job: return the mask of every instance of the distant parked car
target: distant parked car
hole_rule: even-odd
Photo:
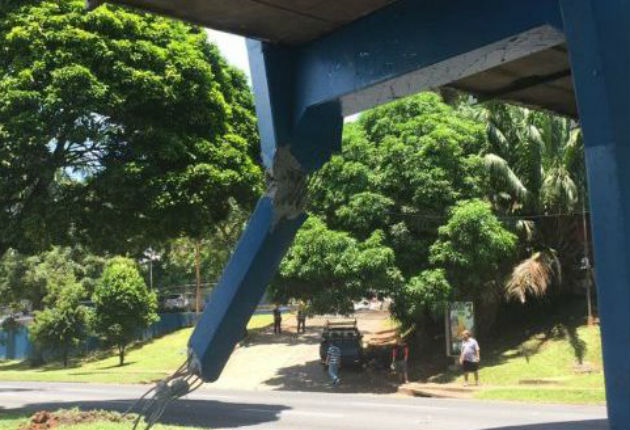
[[[165,296],[162,307],[166,310],[179,310],[183,311],[186,310],[190,310],[193,303],[189,295],[185,294],[172,294]]]
[[[370,310],[370,303],[367,299],[363,299],[363,300],[353,303],[354,310],[355,312],[358,311]]]
[[[322,339],[320,343],[320,357],[322,364],[324,364],[329,346],[333,344],[340,348],[341,352],[341,366],[361,366],[363,362],[362,335],[358,329],[356,320],[352,321],[345,321],[335,322],[327,321],[322,334]]]

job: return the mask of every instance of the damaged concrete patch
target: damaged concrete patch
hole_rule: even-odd
[[[307,187],[307,174],[300,164],[291,153],[288,146],[277,147],[274,157],[273,167],[267,171],[267,190],[266,194],[272,199],[274,207],[274,224],[284,218],[293,219],[300,215],[303,211],[306,203]]]

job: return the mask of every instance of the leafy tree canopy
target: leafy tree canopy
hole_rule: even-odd
[[[385,243],[395,251],[396,264],[406,276],[414,276],[428,264],[428,248],[437,237],[437,229],[447,214],[447,209],[459,199],[482,196],[484,183],[482,161],[479,155],[486,143],[483,125],[469,119],[441,101],[440,97],[433,93],[423,93],[369,111],[361,115],[357,123],[346,124],[341,154],[334,156],[315,177],[312,184],[310,210],[321,217],[331,228],[344,230],[358,238],[367,238],[377,229],[384,231]]]
[[[160,288],[178,287],[187,284],[192,286],[195,281],[195,247],[198,242],[200,249],[200,271],[202,283],[213,283],[218,279],[247,220],[249,213],[232,201],[230,214],[225,220],[215,224],[212,229],[206,232],[201,239],[184,237],[169,241],[160,249],[161,260],[154,265],[154,284]]]
[[[446,277],[445,269],[429,269],[422,271],[419,275],[412,278],[401,288],[393,292],[392,296],[394,299],[392,313],[405,324],[410,325],[421,320],[426,316],[439,316],[444,309],[448,301],[452,296],[452,288]]]
[[[505,228],[492,212],[490,204],[481,200],[473,199],[458,202],[452,209],[447,223],[439,228],[439,238],[432,246],[430,250],[430,259],[431,263],[446,269],[447,277],[455,288],[458,296],[465,299],[476,298],[486,290],[490,282],[501,280],[496,278],[501,272],[501,265],[512,261],[517,239],[515,235]],[[501,286],[495,282],[494,287]]]
[[[398,270],[394,264],[394,252],[383,244],[384,238],[382,232],[376,231],[363,242],[352,237],[348,233],[331,230],[317,217],[313,216],[308,219],[298,234],[293,245],[280,266],[279,275],[273,285],[273,295],[279,299],[291,297],[311,301],[313,310],[317,312],[335,312],[346,314],[352,311],[352,300],[358,300],[368,292],[386,294],[392,292],[402,280]]]
[[[98,249],[126,250],[184,234],[197,238],[206,226],[224,219],[229,212],[228,196],[247,206],[258,193],[261,175],[252,155],[256,152],[257,136],[250,92],[243,74],[226,65],[215,46],[207,42],[204,30],[164,18],[107,5],[86,13],[83,0],[29,0],[3,2],[0,26],[0,234],[0,253],[11,247],[30,254],[76,238]]]
[[[363,113],[358,121],[345,126],[341,154],[335,155],[311,181],[309,210],[317,219],[308,223],[298,234],[296,241],[281,266],[280,278],[285,288],[284,293],[319,302],[317,307],[327,311],[339,309],[342,302],[347,309],[349,301],[375,293],[390,294],[399,304],[397,314],[401,319],[422,314],[427,309],[436,309],[450,294],[451,288],[443,271],[434,269],[429,259],[429,248],[438,237],[438,228],[446,219],[449,208],[459,200],[484,195],[484,163],[479,155],[486,146],[485,130],[482,125],[443,103],[436,93],[422,93]],[[355,255],[365,244],[371,244],[373,254],[388,257],[379,259],[369,255],[363,260]],[[368,276],[361,275],[363,261],[375,265],[366,267]],[[418,299],[418,310],[411,301]]]
[[[56,246],[45,252],[30,256],[26,256],[13,249],[9,249],[0,259],[0,304],[9,305],[15,305],[22,300],[27,300],[31,302],[33,309],[38,310],[56,301],[61,291],[68,285],[78,284],[81,289],[84,298],[89,297],[102,270],[104,258],[90,254],[80,247],[62,247]]]

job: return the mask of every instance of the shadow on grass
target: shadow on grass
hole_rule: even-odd
[[[515,312],[518,316],[512,316],[510,321],[496,321],[495,326],[495,333],[500,329],[500,335],[495,338],[487,335],[479,340],[482,351],[482,367],[492,367],[501,365],[515,358],[522,358],[528,362],[545,347],[549,341],[565,339],[571,347],[577,364],[582,364],[587,352],[587,343],[579,337],[577,329],[585,324],[585,318],[575,316],[580,314],[582,305],[581,301],[577,301],[555,310],[552,306],[539,306],[533,309],[522,307]],[[443,355],[432,357],[429,361],[434,360],[442,363],[441,367],[430,363],[423,363],[427,368],[435,372],[427,371],[421,371],[421,379],[428,379],[432,382],[443,383],[454,382],[462,373],[458,370],[447,370]],[[505,312],[510,313],[511,309]]]
[[[235,428],[259,425],[278,421],[281,412],[292,408],[284,405],[269,404],[235,403],[210,400],[206,401],[198,400],[179,400],[170,404],[159,423],[183,426],[192,426],[202,428]],[[36,411],[44,410],[53,411],[60,409],[78,408],[82,410],[106,410],[124,413],[130,405],[137,400],[130,399],[111,401],[92,401],[61,403],[32,403],[23,408],[11,410],[7,410],[10,416],[19,417],[23,416],[27,417]]]
[[[74,360],[70,362],[68,366],[64,367],[61,362],[53,362],[49,363],[39,366],[34,366],[27,360],[23,360],[25,361],[13,362],[4,364],[0,363],[0,372],[9,371],[33,371],[45,373],[45,372],[63,370],[69,370],[73,369],[80,368],[82,364],[82,362],[78,360]]]
[[[32,369],[26,361],[22,361],[18,362],[0,363],[0,372],[5,371],[14,371],[27,370]]]
[[[99,367],[98,369],[100,370],[115,369],[121,369],[123,368],[131,365],[137,363],[136,361],[130,361],[126,362],[122,365],[116,364],[108,366]]]

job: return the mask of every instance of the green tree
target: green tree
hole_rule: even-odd
[[[428,250],[437,237],[437,230],[446,216],[448,208],[461,199],[483,196],[482,184],[483,166],[479,155],[486,143],[483,125],[470,119],[442,102],[438,95],[428,92],[407,98],[376,108],[362,114],[358,122],[345,125],[341,154],[334,156],[314,177],[310,190],[311,196],[310,211],[321,217],[331,229],[346,231],[354,237],[365,239],[376,230],[383,230],[385,243],[394,250],[397,267],[409,278],[429,267]]]
[[[122,257],[114,257],[108,261],[106,265],[92,297],[94,304],[93,328],[105,341],[118,349],[119,363],[122,367],[124,362],[126,346],[138,337],[139,331],[147,327],[153,322],[157,320],[157,300],[154,292],[148,289],[138,270],[136,263],[130,259]]]
[[[312,215],[299,231],[293,245],[280,265],[279,273],[272,285],[272,295],[278,300],[293,298],[311,302],[313,311],[323,313],[332,312],[347,314],[353,311],[352,301],[364,297],[368,292],[374,294],[389,294],[403,281],[394,263],[394,252],[383,244],[384,238],[382,232],[376,231],[363,242],[351,237],[348,233],[330,230],[320,219]]]
[[[419,275],[412,278],[401,288],[393,291],[392,296],[394,300],[393,305],[391,310],[394,316],[407,327],[412,326],[418,322],[441,316],[446,305],[452,294],[452,288],[446,277],[445,269],[437,268],[439,269],[429,269],[422,271]]]
[[[362,114],[357,122],[345,124],[341,153],[333,157],[311,180],[309,211],[321,220],[320,230],[309,239],[316,242],[320,236],[330,235],[329,240],[355,240],[359,243],[379,236],[381,248],[394,253],[390,273],[396,273],[396,282],[383,282],[384,288],[374,287],[371,282],[361,281],[351,288],[333,287],[335,280],[346,281],[331,268],[331,278],[313,284],[306,296],[320,290],[343,297],[356,299],[377,292],[386,292],[394,297],[396,317],[411,324],[414,318],[439,311],[450,287],[447,282],[438,282],[438,273],[429,260],[429,249],[438,237],[438,229],[448,215],[448,209],[459,200],[484,196],[485,172],[480,155],[487,145],[484,126],[467,115],[445,104],[436,93],[426,92],[379,107]],[[287,257],[306,267],[318,266],[324,259],[306,243],[299,245],[302,238],[302,230]],[[327,250],[335,255],[331,262],[341,262],[344,252],[337,250]],[[295,260],[294,249],[299,246],[301,258]],[[412,301],[423,295],[424,299],[417,303]],[[434,287],[440,291],[429,292]]]
[[[471,110],[473,114],[487,123],[487,132],[489,145],[485,163],[495,181],[493,189],[495,194],[493,200],[498,209],[505,208],[507,203],[511,209],[527,214],[549,214],[566,213],[576,210],[583,196],[586,185],[583,143],[580,129],[574,121],[559,116],[518,107],[495,103]],[[498,197],[505,201],[500,203]]]
[[[88,310],[80,302],[84,293],[79,284],[75,283],[69,283],[62,288],[54,302],[41,311],[36,311],[33,322],[29,327],[29,335],[37,347],[43,350],[61,353],[64,367],[67,367],[71,351],[79,345],[80,341],[86,338],[88,323]]]
[[[20,253],[13,249],[8,249],[0,259],[0,304],[7,306],[15,306],[19,300],[23,298],[25,291],[22,287],[23,278],[26,270],[26,265],[23,257]]]
[[[88,253],[82,247],[63,247],[55,246],[47,251],[34,255],[26,256],[13,249],[9,249],[0,260],[0,303],[7,305],[16,304],[23,300],[29,300],[34,310],[41,310],[45,305],[54,303],[61,290],[70,285],[79,282],[82,288],[84,298],[89,297],[100,274],[104,262],[104,258]]]
[[[258,145],[251,95],[244,75],[227,65],[214,45],[208,43],[203,29],[172,20],[107,4],[87,13],[81,0],[3,2],[0,27],[0,254],[12,247],[28,254],[42,251],[50,245],[80,241],[98,249],[136,252],[151,244],[182,235],[198,238],[208,227],[228,217],[230,196],[247,208],[260,191],[261,173],[252,156]]]
[[[490,204],[478,199],[459,201],[451,210],[448,222],[439,228],[439,238],[430,248],[430,261],[434,265],[445,269],[447,279],[452,287],[455,298],[475,301],[484,308],[481,314],[485,326],[493,323],[495,306],[500,301],[504,274],[514,260],[517,238],[514,234],[505,228],[492,212]]]

